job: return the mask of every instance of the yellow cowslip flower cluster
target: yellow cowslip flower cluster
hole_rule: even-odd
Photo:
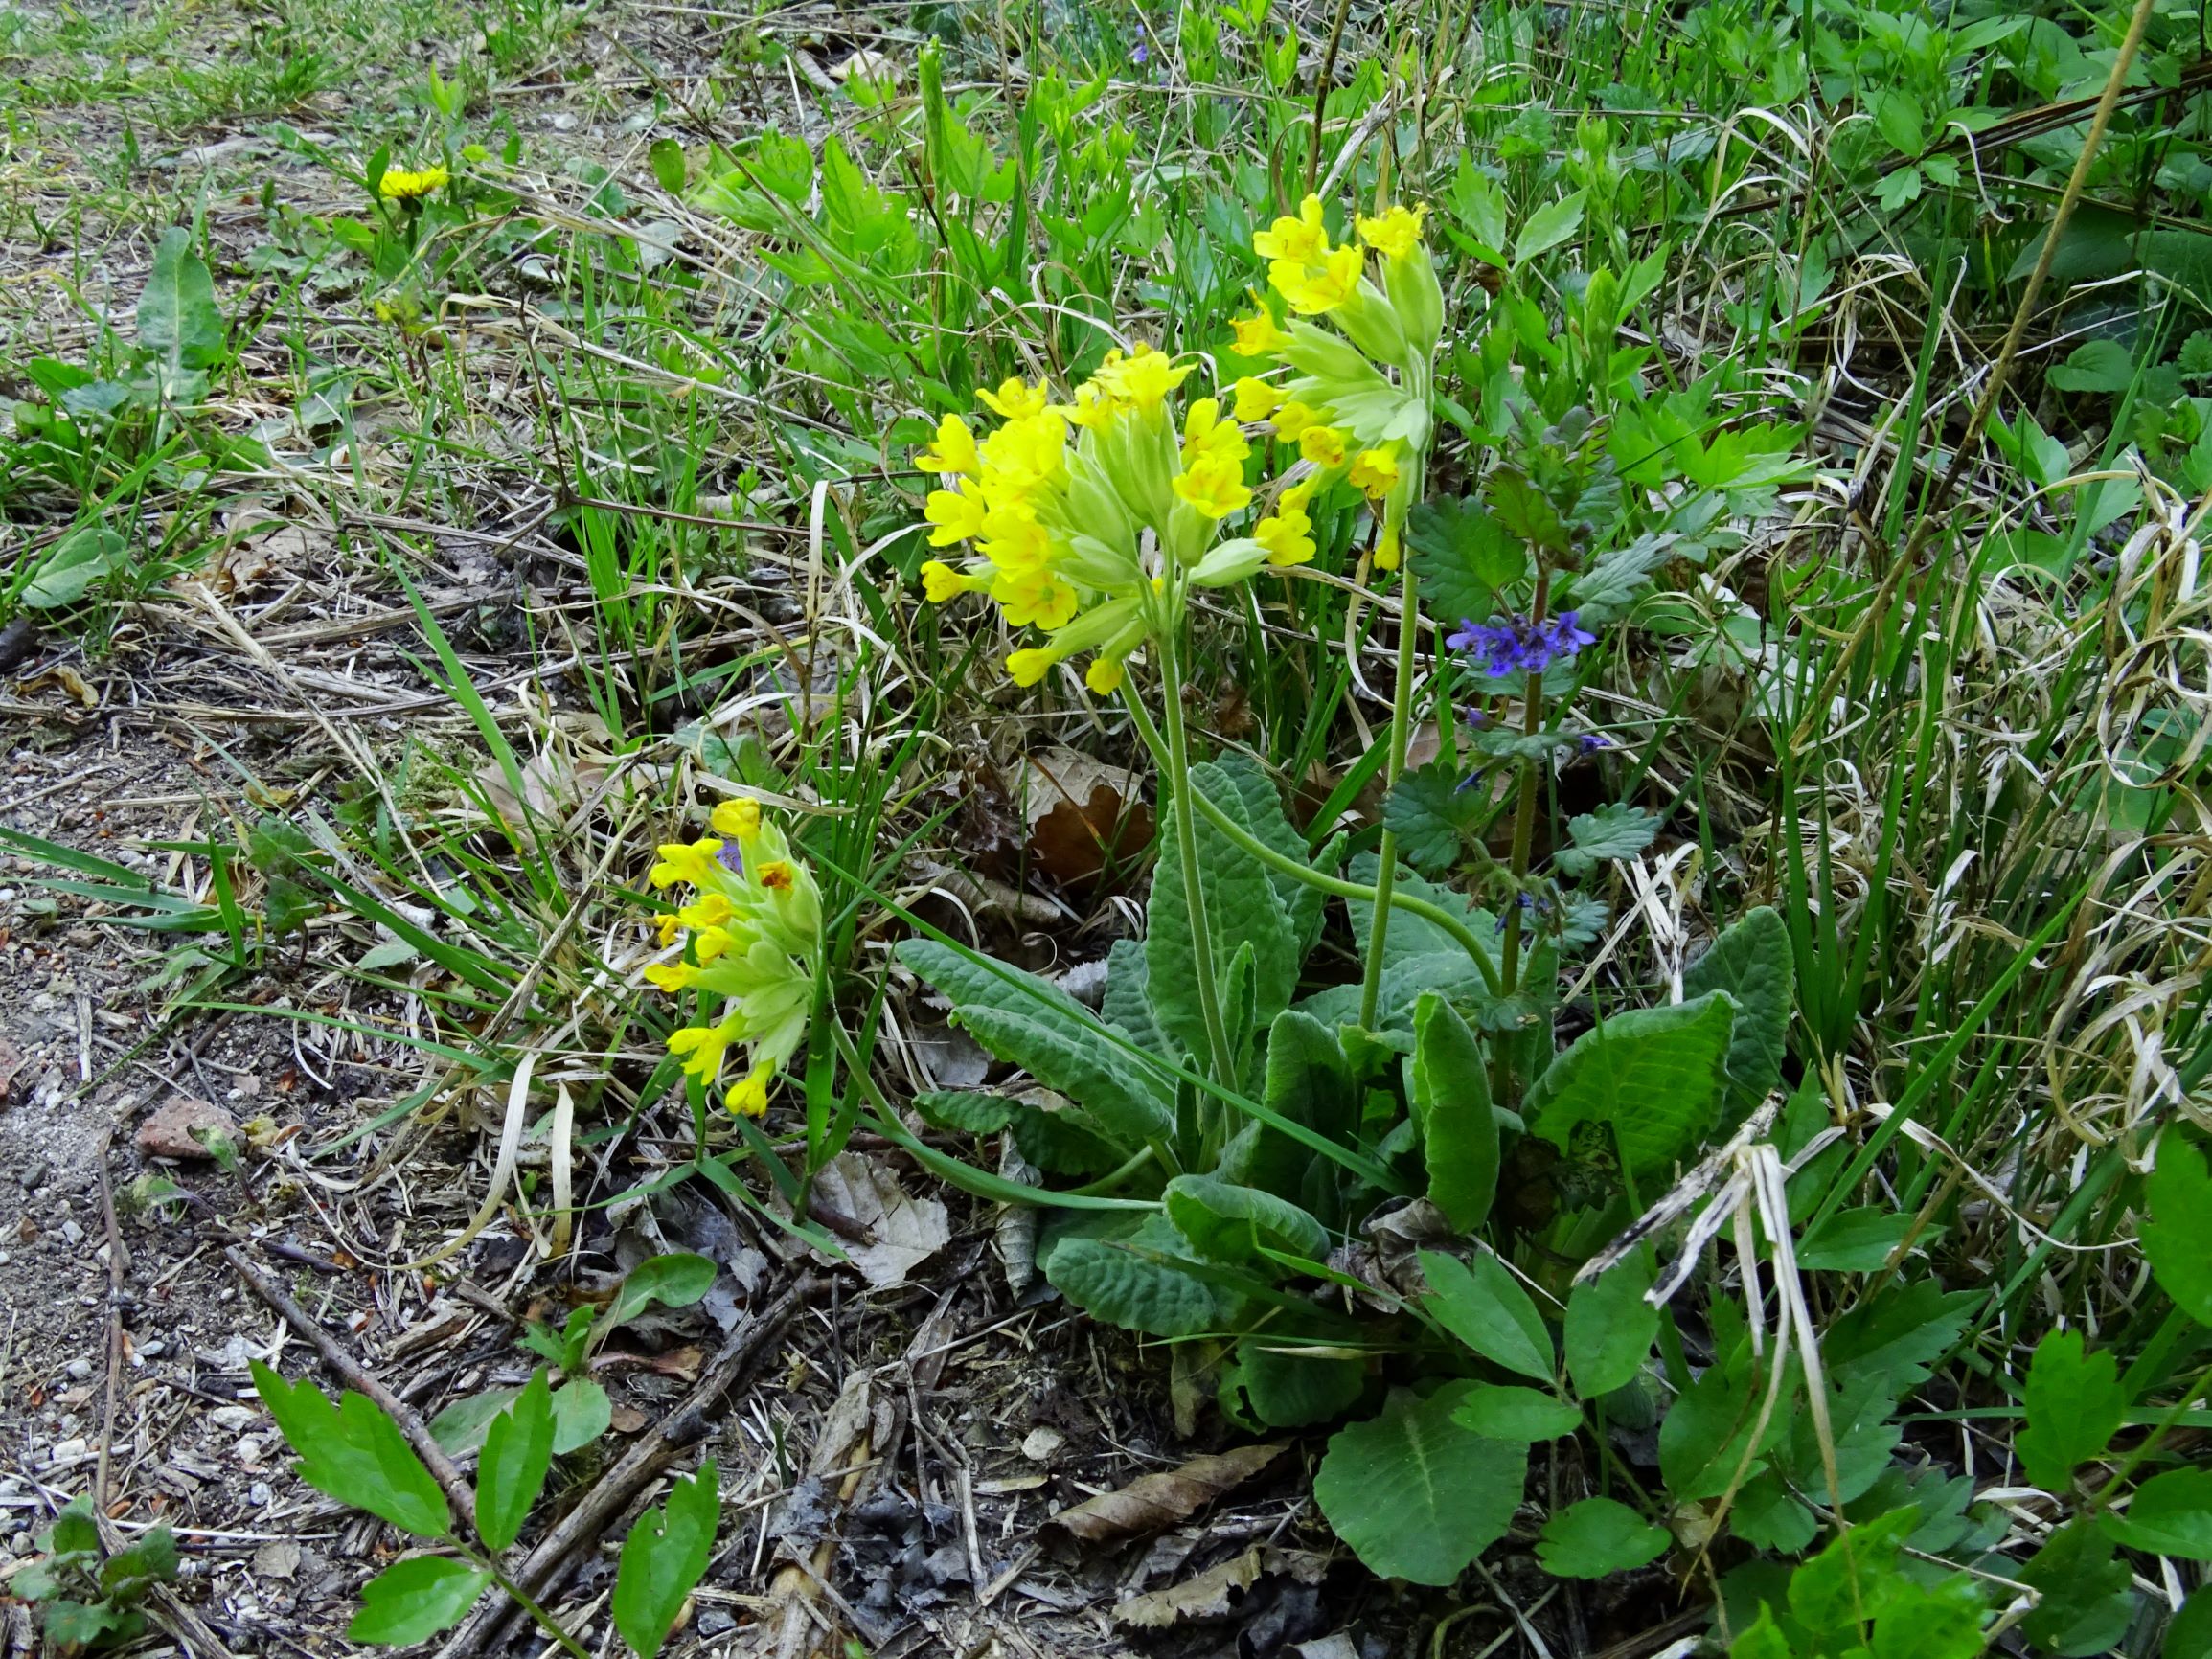
[[[1282,385],[1253,377],[1236,383],[1239,419],[1269,420],[1272,434],[1313,468],[1301,487],[1309,491],[1340,477],[1367,497],[1382,523],[1374,559],[1385,571],[1398,566],[1403,519],[1420,490],[1429,437],[1432,363],[1442,327],[1442,292],[1423,238],[1425,208],[1399,206],[1357,220],[1358,244],[1332,245],[1319,197],[1307,195],[1296,216],[1281,216],[1253,239],[1254,251],[1268,261],[1269,284],[1295,315],[1283,325],[1263,302],[1234,324],[1236,351],[1246,357],[1279,359],[1294,372]],[[1255,533],[1263,542],[1288,543],[1294,530],[1266,521]],[[1368,272],[1372,255],[1380,284]],[[1302,519],[1303,496],[1291,509]]]
[[[1194,398],[1176,414],[1179,390],[1195,367],[1141,343],[1126,353],[1117,348],[1064,404],[1053,401],[1048,386],[1012,377],[978,398],[1002,422],[980,440],[960,416],[946,415],[917,465],[941,478],[925,505],[932,547],[971,549],[959,567],[934,558],[922,567],[925,594],[934,603],[977,591],[996,602],[1009,625],[1042,628],[1048,643],[1012,652],[1005,666],[1019,685],[1035,684],[1057,663],[1082,650],[1095,652],[1084,680],[1100,695],[1120,688],[1128,656],[1172,625],[1188,586],[1225,586],[1246,579],[1264,563],[1295,564],[1314,556],[1302,495],[1287,489],[1250,534],[1218,541],[1221,523],[1252,506],[1256,495],[1246,468],[1252,449],[1243,424],[1265,419],[1274,406],[1241,385],[1230,411],[1214,396]]]
[[[420,170],[389,169],[381,175],[378,188],[379,195],[386,201],[410,202],[418,201],[449,183],[448,170],[441,164]]]
[[[718,836],[661,846],[649,878],[656,889],[684,884],[693,890],[691,901],[658,918],[663,948],[689,935],[682,958],[646,967],[645,978],[669,993],[695,989],[719,1000],[711,1021],[679,1029],[667,1039],[670,1051],[683,1057],[683,1069],[712,1089],[720,1079],[725,1055],[734,1046],[744,1048],[747,1070],[743,1079],[724,1091],[731,1111],[758,1117],[765,1111],[768,1086],[795,1052],[806,1034],[822,946],[820,896],[811,869],[792,855],[787,840],[751,800],[735,800],[718,806],[710,822]]]

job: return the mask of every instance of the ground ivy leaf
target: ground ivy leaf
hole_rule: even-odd
[[[1522,1495],[1528,1448],[1474,1434],[1452,1420],[1471,1384],[1456,1381],[1423,1400],[1404,1389],[1393,1391],[1380,1417],[1340,1429],[1332,1439],[1314,1481],[1314,1497],[1338,1536],[1378,1575],[1431,1585],[1450,1584],[1490,1543],[1504,1535]]]
[[[1540,1532],[1536,1552],[1542,1566],[1555,1577],[1595,1579],[1643,1566],[1664,1554],[1671,1542],[1671,1534],[1626,1505],[1607,1497],[1593,1495],[1551,1516]]]
[[[1496,592],[1522,579],[1528,567],[1525,547],[1476,499],[1445,497],[1415,507],[1408,518],[1408,535],[1421,601],[1444,632],[1452,632],[1461,622],[1485,623],[1496,608]]]
[[[1431,875],[1444,875],[1460,862],[1467,836],[1490,804],[1480,791],[1462,789],[1459,771],[1439,760],[1402,774],[1384,801],[1384,823],[1396,834],[1399,852],[1417,869]]]
[[[1596,812],[1573,816],[1567,825],[1574,845],[1555,852],[1554,864],[1564,875],[1583,876],[1600,861],[1628,859],[1641,852],[1653,842],[1660,821],[1658,816],[1642,808],[1614,802],[1600,807]]]

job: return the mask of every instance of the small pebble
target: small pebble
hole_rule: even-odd
[[[19,1174],[20,1185],[27,1190],[35,1189],[45,1182],[51,1170],[51,1164],[46,1158],[40,1157],[34,1159]]]
[[[71,1379],[80,1381],[88,1379],[93,1375],[93,1366],[89,1360],[80,1357],[67,1362],[64,1369],[66,1374]]]
[[[52,1447],[49,1456],[49,1466],[58,1466],[66,1463],[73,1463],[86,1456],[88,1449],[87,1443],[81,1438],[73,1437],[58,1442]]]
[[[60,1231],[67,1243],[73,1246],[82,1243],[86,1236],[83,1227],[72,1218],[64,1222]]]
[[[34,1539],[29,1531],[18,1531],[11,1536],[9,1547],[18,1557],[29,1554],[34,1549]]]
[[[242,1466],[252,1467],[260,1462],[263,1443],[258,1437],[247,1436],[239,1439],[236,1446],[236,1455]]]
[[[136,1351],[138,1354],[147,1359],[156,1358],[166,1352],[166,1344],[161,1338],[151,1338],[136,1344]]]
[[[266,1481],[255,1481],[249,1488],[247,1497],[249,1504],[255,1507],[265,1507],[273,1501],[273,1489]]]
[[[251,1427],[257,1415],[252,1408],[241,1405],[230,1405],[216,1408],[208,1413],[209,1420],[215,1426],[227,1432],[236,1433]]]

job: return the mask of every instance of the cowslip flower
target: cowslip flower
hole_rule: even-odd
[[[448,170],[441,164],[418,170],[387,169],[379,180],[378,193],[383,200],[404,203],[418,202],[449,183]]]
[[[1274,383],[1247,375],[1234,382],[1235,415],[1238,421],[1251,423],[1268,420],[1282,404],[1285,395]]]
[[[995,412],[1011,420],[1042,413],[1049,401],[1047,386],[1041,381],[1033,386],[1016,375],[1006,377],[995,391],[984,390],[977,392],[978,400]]]
[[[730,1051],[740,1050],[746,1070],[741,1079],[723,1088],[724,1103],[733,1112],[759,1117],[765,1110],[768,1088],[805,1039],[822,949],[820,894],[810,868],[795,856],[781,830],[765,820],[757,802],[739,800],[718,805],[710,821],[718,833],[694,842],[663,844],[649,877],[654,888],[689,887],[691,898],[657,920],[661,943],[673,946],[678,931],[687,935],[682,958],[647,966],[644,977],[664,992],[701,992],[700,1020],[670,1034],[668,1049],[681,1057],[682,1069],[711,1089],[720,1084]]]
[[[1361,450],[1352,461],[1347,477],[1348,482],[1372,501],[1383,499],[1398,485],[1401,469],[1396,452],[1388,448]]]
[[[1347,453],[1344,435],[1333,427],[1322,425],[1308,425],[1299,432],[1298,444],[1304,459],[1322,468],[1333,468],[1343,465]]]
[[[976,476],[980,468],[980,459],[975,439],[966,421],[956,415],[947,414],[940,420],[934,447],[917,457],[916,464],[923,470],[935,473],[946,480],[961,476]]]
[[[1265,306],[1261,306],[1254,316],[1235,318],[1232,322],[1236,350],[1240,354],[1250,357],[1268,355],[1279,352],[1288,339]]]

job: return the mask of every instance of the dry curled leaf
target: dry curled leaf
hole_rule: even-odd
[[[1241,1597],[1264,1575],[1288,1573],[1306,1585],[1319,1582],[1327,1569],[1327,1557],[1310,1552],[1283,1550],[1269,1546],[1255,1546],[1243,1554],[1179,1584],[1129,1598],[1113,1606],[1112,1616],[1117,1624],[1157,1629],[1181,1622],[1228,1618],[1236,1612]]]
[[[876,1289],[902,1284],[909,1272],[949,1241],[948,1216],[944,1204],[935,1198],[913,1198],[903,1191],[888,1165],[850,1150],[833,1158],[816,1178],[810,1214],[841,1238],[848,1260]]]
[[[1152,809],[1141,800],[1135,775],[1062,745],[1029,753],[1023,758],[1021,778],[1031,862],[1039,873],[1064,886],[1092,881],[1113,864],[1129,862],[1152,841],[1153,825]]]
[[[1161,1530],[1181,1520],[1266,1467],[1285,1448],[1284,1443],[1271,1443],[1194,1458],[1174,1470],[1149,1474],[1117,1490],[1096,1496],[1055,1516],[1051,1523],[1081,1542],[1094,1544],[1109,1543]]]

